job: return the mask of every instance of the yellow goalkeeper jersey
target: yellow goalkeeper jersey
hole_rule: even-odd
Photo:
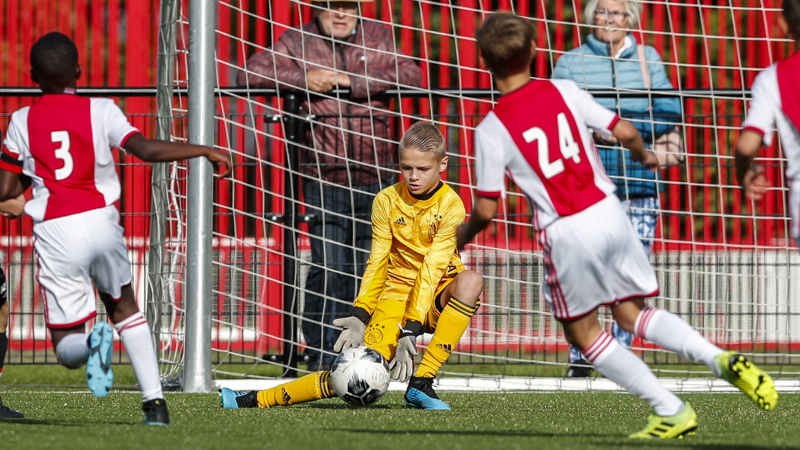
[[[465,220],[465,208],[458,194],[443,182],[432,196],[423,200],[412,197],[403,181],[380,191],[373,202],[372,225],[373,234],[370,255],[355,305],[372,313],[380,300],[407,301],[404,320],[414,320],[424,324],[428,310],[432,306],[438,285],[444,276],[454,276],[465,269],[456,250],[456,228]]]

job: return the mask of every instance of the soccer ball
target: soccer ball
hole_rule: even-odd
[[[374,403],[384,395],[388,389],[390,380],[389,375],[388,365],[384,357],[377,351],[368,347],[362,346],[347,349],[338,356],[332,366],[330,378],[334,389],[337,395],[349,404],[359,406]]]

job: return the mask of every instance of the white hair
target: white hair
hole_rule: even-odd
[[[641,5],[637,0],[614,0],[615,2],[624,6],[628,14],[627,21],[628,28],[633,29],[637,27],[640,21]],[[587,25],[596,25],[595,20],[595,13],[599,5],[602,0],[590,0],[587,4],[584,10],[584,20]]]

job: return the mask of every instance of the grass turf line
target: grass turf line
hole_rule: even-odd
[[[170,427],[149,427],[141,425],[140,396],[136,393],[114,392],[103,400],[86,393],[66,394],[6,388],[3,397],[6,404],[24,412],[27,418],[19,420],[0,420],[0,438],[3,448],[61,448],[73,450],[81,448],[203,449],[222,448],[246,449],[287,448],[397,449],[404,448],[438,449],[625,448],[629,449],[691,447],[708,449],[723,448],[798,448],[800,435],[795,413],[800,407],[800,395],[782,395],[776,411],[762,412],[742,395],[720,394],[694,394],[680,396],[693,402],[700,420],[698,434],[681,441],[643,442],[629,440],[624,437],[644,427],[649,409],[644,402],[628,395],[608,393],[501,393],[495,394],[445,393],[441,396],[454,408],[449,412],[430,412],[410,410],[402,407],[402,393],[390,393],[373,407],[355,408],[333,399],[285,408],[236,410],[221,410],[216,395],[188,394],[166,394],[174,425]]]

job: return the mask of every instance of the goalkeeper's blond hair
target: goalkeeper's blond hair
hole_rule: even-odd
[[[413,149],[422,152],[432,152],[437,161],[441,161],[446,154],[444,137],[436,126],[428,122],[417,122],[410,127],[402,137],[400,141],[400,151],[408,149]]]

